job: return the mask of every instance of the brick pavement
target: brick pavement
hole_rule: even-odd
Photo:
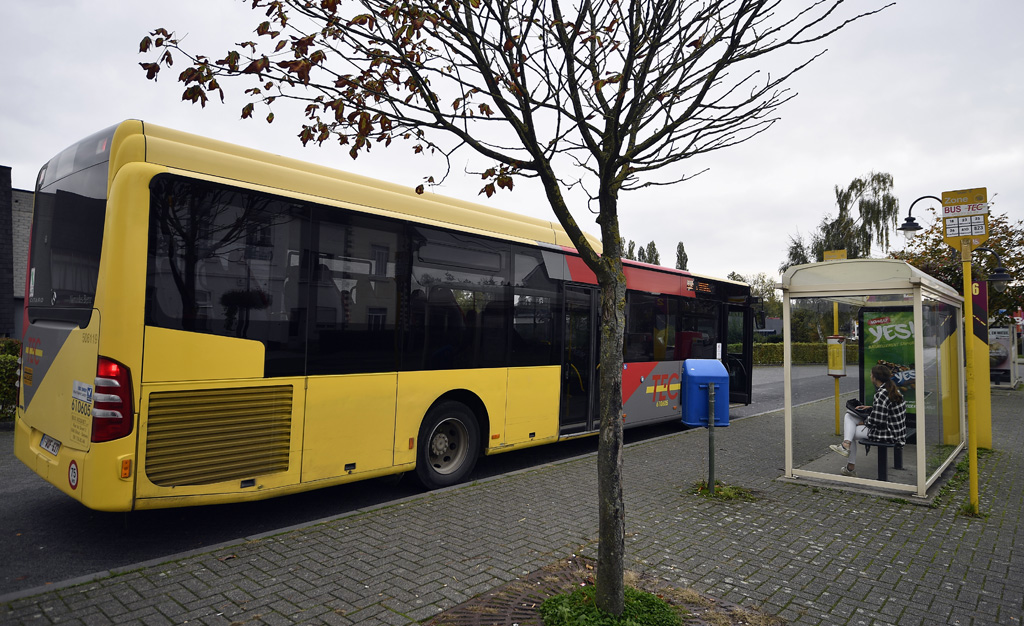
[[[1024,613],[1024,418],[1019,408],[1024,392],[992,391],[994,453],[980,457],[981,519],[956,514],[967,497],[966,483],[939,498],[933,508],[911,503],[907,499],[777,480],[783,466],[783,420],[780,412],[747,418],[717,432],[716,475],[722,481],[756,490],[756,502],[719,502],[686,493],[706,473],[707,431],[696,430],[633,444],[625,452],[628,567],[733,603],[762,610],[797,624],[1019,624]],[[7,624],[413,624],[572,553],[596,556],[596,459],[590,455],[406,499],[321,522],[132,567],[89,582],[26,591],[0,599],[0,622]]]

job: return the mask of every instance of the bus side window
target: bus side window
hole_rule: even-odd
[[[446,369],[452,367],[456,353],[460,347],[465,328],[463,317],[452,290],[446,287],[432,287],[429,292],[426,305],[425,351],[426,357],[425,365],[427,369]]]

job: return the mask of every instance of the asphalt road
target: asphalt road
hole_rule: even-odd
[[[0,595],[145,561],[323,519],[368,506],[394,501],[422,492],[422,488],[409,478],[377,479],[259,502],[126,513],[104,513],[89,510],[40,479],[13,457],[13,432],[0,430],[0,555]],[[594,452],[598,442],[593,437],[482,458],[471,479],[478,479]],[[782,367],[754,368],[754,404],[731,408],[731,420],[781,409],[783,405]],[[824,366],[806,366],[793,369],[794,404],[830,397],[835,383],[824,374]],[[627,443],[677,432],[678,424],[664,424],[627,431]],[[843,392],[857,388],[853,377],[841,380]]]
[[[780,366],[759,366],[754,368],[752,391],[753,403],[744,407],[733,407],[730,411],[730,419],[737,419],[782,409],[784,405],[784,369]],[[827,376],[825,365],[804,365],[791,367],[793,404],[798,405],[834,396],[834,379]],[[855,370],[851,368],[847,377],[840,379],[840,394],[858,390],[858,381]]]

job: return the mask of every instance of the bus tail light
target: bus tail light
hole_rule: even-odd
[[[114,440],[129,435],[133,429],[133,406],[131,377],[129,369],[121,363],[102,356],[98,358],[92,409],[92,442],[102,442]]]

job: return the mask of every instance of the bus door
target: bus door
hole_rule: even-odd
[[[730,403],[750,404],[752,392],[753,311],[750,307],[730,303],[729,308],[726,365],[729,375]],[[738,353],[733,351],[737,345],[740,346]]]
[[[597,396],[597,321],[597,289],[588,287],[566,286],[564,294],[564,323],[560,425],[560,435],[596,431],[599,422],[596,408]]]

